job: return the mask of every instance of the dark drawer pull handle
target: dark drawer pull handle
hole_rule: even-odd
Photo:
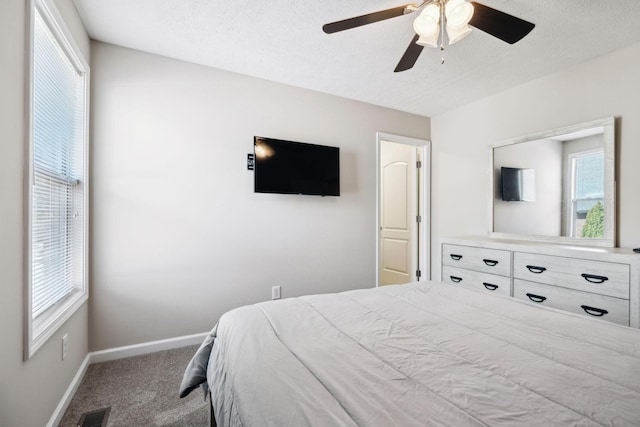
[[[485,282],[483,282],[484,287],[489,290],[494,291],[500,286],[493,284]]]
[[[545,267],[534,266],[532,265],[526,265],[526,268],[531,272],[536,274],[540,274],[547,270],[546,269]]]
[[[543,302],[547,299],[546,297],[533,294],[529,293],[526,293],[526,296],[532,301],[537,303],[541,303]]]
[[[454,283],[458,283],[462,281],[463,279],[460,277],[454,276],[450,276],[450,278]]]
[[[595,275],[583,273],[584,274],[581,274],[582,277],[589,282],[594,283],[602,283],[610,279],[607,278],[609,277]]]
[[[498,261],[496,260],[487,259],[483,259],[483,262],[487,265],[492,267],[497,265],[498,263]]]
[[[600,309],[584,305],[581,305],[581,308],[588,314],[593,316],[600,317],[606,314],[608,314],[608,310]]]
[[[452,259],[457,261],[463,258],[463,256],[462,255],[454,254],[450,254],[450,256]]]

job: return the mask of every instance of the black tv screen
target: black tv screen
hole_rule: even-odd
[[[533,169],[512,168],[508,167],[501,167],[501,185],[502,201],[535,201],[535,173]]]
[[[254,173],[254,192],[262,193],[298,194],[328,196],[340,196],[340,186],[339,148],[335,147],[282,140],[255,136],[254,141],[254,154],[255,158]]]

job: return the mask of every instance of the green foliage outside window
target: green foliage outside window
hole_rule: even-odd
[[[591,238],[604,238],[604,209],[602,204],[598,201],[587,213],[585,223],[582,230],[582,237]]]

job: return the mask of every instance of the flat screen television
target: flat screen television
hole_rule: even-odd
[[[513,168],[507,167],[501,167],[501,185],[502,201],[535,201],[535,171],[531,169]]]
[[[297,194],[328,196],[340,196],[340,175],[339,148],[335,147],[254,136],[254,192],[261,193]]]

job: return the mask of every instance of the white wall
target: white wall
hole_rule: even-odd
[[[93,93],[92,200],[92,287],[90,299],[90,349],[97,350],[210,330],[222,312],[241,305],[270,299],[272,285],[281,285],[283,297],[330,292],[374,286],[375,269],[375,131],[429,139],[430,119],[418,116],[95,42],[92,46]],[[252,173],[246,169],[246,154],[253,151],[253,135],[337,146],[341,149],[341,197],[254,194]]]
[[[29,361],[23,362],[23,227],[26,219],[23,210],[23,187],[26,134],[25,129],[26,40],[27,4],[26,0],[1,0],[0,5],[0,113],[0,341],[0,426],[42,427],[47,423],[87,353],[88,343],[87,332],[88,312],[86,303]],[[58,0],[57,4],[84,55],[89,61],[89,40],[70,0]],[[64,333],[69,333],[69,352],[65,361],[61,361],[61,338]]]
[[[640,182],[640,169],[637,164],[640,157],[640,110],[638,98],[640,91],[640,43],[630,47],[506,91],[480,101],[432,118],[433,185],[432,196],[432,260],[434,277],[439,277],[440,250],[439,237],[473,234],[487,235],[488,227],[489,179],[488,148],[494,143],[528,134],[611,116],[616,116],[618,242],[621,247],[640,247],[640,223],[637,216],[640,211],[640,198],[637,187]]]

